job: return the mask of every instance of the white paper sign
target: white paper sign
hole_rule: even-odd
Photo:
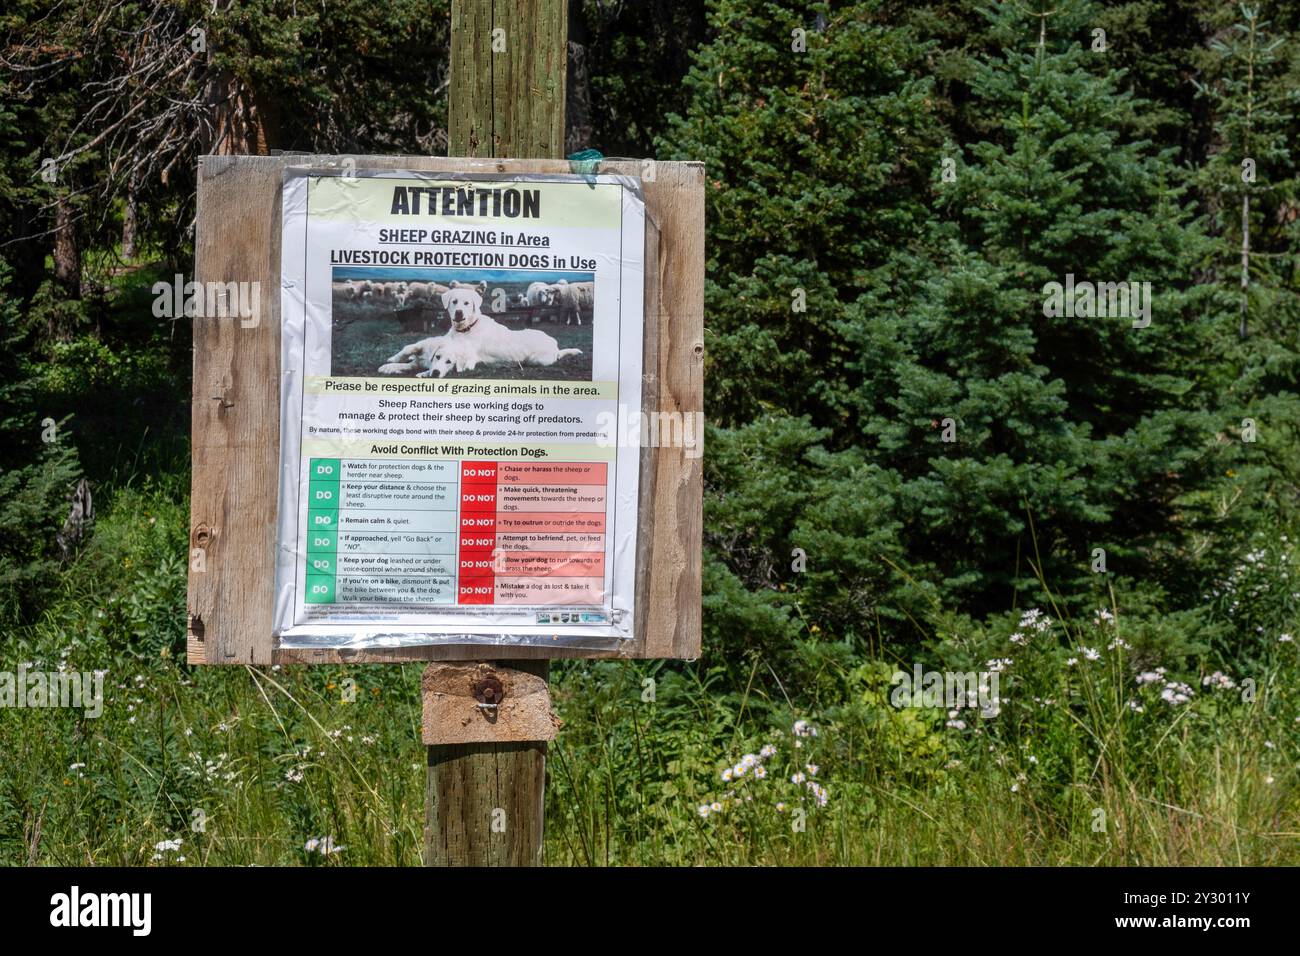
[[[644,204],[638,181],[616,176],[505,176],[370,170],[288,169],[283,194],[281,443],[275,631],[282,647],[382,647],[437,643],[531,644],[597,648],[632,639],[640,447],[619,442],[627,421],[640,418],[643,330]]]

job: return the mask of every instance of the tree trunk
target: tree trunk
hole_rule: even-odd
[[[214,112],[215,135],[208,153],[218,155],[268,155],[279,139],[279,106],[268,98],[260,96],[229,71],[221,71],[209,84],[207,95]]]
[[[1243,196],[1242,213],[1241,284],[1241,311],[1239,329],[1239,336],[1243,341],[1247,335],[1247,318],[1249,271],[1249,256],[1250,252],[1249,237],[1249,195]]]
[[[134,259],[136,253],[137,219],[138,215],[137,204],[137,181],[136,174],[132,173],[128,186],[125,205],[121,238],[121,257],[128,260]]]
[[[56,279],[70,298],[81,298],[81,258],[76,233],[75,211],[65,195],[58,199],[55,213],[53,258]]]
[[[570,155],[591,146],[594,132],[590,117],[592,108],[587,50],[589,35],[583,13],[581,0],[569,0],[569,12],[567,87],[565,100],[566,124],[564,153]]]

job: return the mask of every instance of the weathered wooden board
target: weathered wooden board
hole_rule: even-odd
[[[560,720],[551,712],[551,701],[546,677],[515,667],[497,663],[438,662],[429,664],[422,675],[422,740],[427,745],[543,741],[555,739]],[[531,661],[526,667],[535,669],[540,665]]]
[[[454,154],[483,157],[563,157],[565,111],[567,16],[565,3],[547,3],[536,0],[493,0],[489,3],[457,0],[452,5],[448,127]]]
[[[491,659],[507,653],[513,660],[576,657],[693,658],[699,655],[702,524],[702,471],[698,448],[666,447],[642,449],[636,639],[617,652],[517,646],[442,645],[367,651],[277,649],[271,634],[279,430],[280,212],[282,173],[287,166],[342,166],[347,158],[358,168],[387,168],[442,172],[573,173],[565,160],[510,160],[429,157],[285,155],[272,157],[211,156],[201,159],[198,178],[197,281],[260,282],[260,322],[246,329],[237,318],[195,318],[192,434],[191,561],[188,597],[188,659],[193,663],[231,664],[381,662]],[[647,205],[646,340],[643,410],[685,414],[703,410],[704,171],[701,163],[656,162],[644,184]],[[647,171],[639,161],[602,162],[600,171],[641,177]]]
[[[456,744],[427,747],[425,862],[426,866],[540,866],[543,846],[546,742],[538,740],[483,744]]]

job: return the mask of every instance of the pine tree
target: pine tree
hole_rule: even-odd
[[[18,303],[8,295],[10,268],[0,258],[0,624],[11,625],[25,621],[35,609],[43,588],[50,584],[60,563],[55,539],[68,510],[68,496],[80,472],[76,451],[64,439],[63,424],[44,417],[30,383],[30,370],[24,366]]]
[[[872,272],[896,246],[908,242],[923,219],[929,154],[941,141],[932,113],[932,82],[923,76],[923,47],[905,30],[876,22],[876,4],[774,3],[716,0],[709,19],[717,38],[699,50],[686,84],[692,95],[688,115],[673,118],[659,153],[669,158],[707,159],[708,281],[706,290],[709,408],[713,422],[739,424],[767,411],[814,415],[821,423],[847,424],[843,345],[834,329],[845,303],[869,286],[883,286],[889,278]]]
[[[1263,7],[1244,5],[1220,15],[1196,88],[1213,121],[1215,138],[1197,177],[1208,228],[1216,242],[1203,274],[1226,304],[1215,347],[1226,358],[1219,386],[1227,406],[1225,437],[1232,452],[1231,486],[1221,497],[1235,504],[1224,516],[1223,540],[1230,546],[1215,548],[1218,581],[1231,574],[1242,552],[1256,549],[1259,542],[1248,540],[1253,529],[1272,537],[1278,521],[1290,520],[1300,506],[1300,280],[1300,155],[1289,146],[1300,133],[1300,65],[1287,55],[1284,36],[1266,16]]]
[[[1247,339],[1252,305],[1262,321],[1296,316],[1295,302],[1300,295],[1294,287],[1296,267],[1293,251],[1300,236],[1300,222],[1287,214],[1287,203],[1297,196],[1297,176],[1287,137],[1287,115],[1300,101],[1300,91],[1278,87],[1283,38],[1272,35],[1270,25],[1257,10],[1242,4],[1240,18],[1209,44],[1214,55],[1204,83],[1196,82],[1199,93],[1211,103],[1216,121],[1217,140],[1198,178],[1209,205],[1213,229],[1227,247],[1219,255],[1228,254],[1239,269],[1225,269],[1217,260],[1215,272],[1228,281],[1236,280],[1239,315],[1238,337]],[[1274,320],[1265,331],[1275,334],[1282,330]]]
[[[849,402],[853,390],[849,351],[839,329],[847,308],[869,289],[885,290],[892,277],[883,267],[895,249],[913,241],[926,217],[925,194],[931,158],[943,139],[921,45],[907,29],[882,23],[877,3],[792,2],[755,4],[741,0],[715,0],[710,7],[711,42],[699,49],[685,85],[691,97],[687,115],[672,118],[658,151],[660,157],[705,160],[707,180],[706,402],[711,423],[706,460],[706,640],[723,652],[744,647],[788,654],[794,636],[811,625],[853,632],[878,603],[904,614],[888,590],[899,586],[881,555],[903,561],[885,497],[861,494],[876,469],[855,452],[833,453],[858,440]],[[807,554],[806,570],[796,569],[796,548]]]
[[[863,436],[881,465],[896,472],[903,484],[896,494],[911,555],[938,574],[945,596],[957,607],[987,611],[1009,606],[1040,572],[1053,588],[1082,593],[1090,585],[1093,549],[1106,551],[1107,570],[1173,586],[1179,582],[1181,541],[1194,522],[1187,495],[1205,486],[1218,419],[1205,380],[1212,370],[1213,298],[1196,285],[1190,266],[1205,257],[1209,243],[1195,224],[1185,184],[1169,149],[1159,150],[1135,133],[1141,103],[1121,89],[1122,78],[1077,38],[1088,36],[1089,7],[1064,0],[1029,11],[1009,3],[994,10],[993,29],[1010,43],[1001,56],[986,58],[972,84],[981,106],[1004,117],[999,136],[970,146],[956,163],[954,183],[935,175],[940,207],[951,220],[937,227],[922,263],[909,251],[897,268],[900,275],[929,277],[898,294],[876,295],[844,331],[862,357],[859,402]],[[1078,317],[1044,313],[1047,283],[1150,282],[1150,327],[1135,328],[1131,317]],[[890,361],[876,362],[874,348],[895,341]]]

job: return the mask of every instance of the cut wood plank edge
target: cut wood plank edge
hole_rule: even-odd
[[[502,662],[451,663],[441,662],[428,665],[421,678],[423,744],[432,746],[554,740],[561,722],[552,711],[548,685],[545,678]]]

